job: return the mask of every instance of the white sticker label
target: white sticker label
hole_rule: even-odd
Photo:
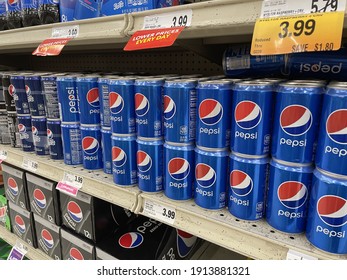
[[[143,29],[150,29],[167,28],[185,26],[187,27],[191,25],[193,12],[190,8],[189,10],[185,10],[167,13],[161,14],[157,14],[149,16],[146,16],[144,19]]]
[[[54,28],[52,28],[52,38],[74,38],[78,37],[79,33],[79,25],[75,25],[73,26],[69,26]]]
[[[62,181],[64,183],[68,185],[79,189],[82,188],[83,184],[83,177],[79,175],[73,174],[65,171],[64,174]]]
[[[0,150],[0,161],[6,160],[7,156],[7,151],[3,150]]]
[[[7,259],[8,260],[22,260],[27,252],[28,250],[28,248],[19,241],[16,241],[16,243],[12,248],[10,253]]]
[[[22,167],[27,170],[29,171],[36,172],[38,168],[38,162],[35,161],[28,158],[23,158],[23,160]]]
[[[173,225],[175,221],[176,216],[176,212],[175,208],[174,208],[167,206],[151,201],[145,200],[144,205],[143,214],[154,218],[157,220]]]
[[[289,249],[287,255],[286,260],[318,260],[318,258],[314,257],[298,252],[291,249]]]
[[[340,11],[344,11],[346,7],[346,0],[293,0],[264,0],[262,5],[262,9],[261,13],[260,18],[265,18],[283,16],[288,16],[302,14],[316,13],[331,12]]]

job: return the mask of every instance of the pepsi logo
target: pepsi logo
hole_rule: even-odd
[[[202,122],[206,125],[214,125],[218,123],[222,118],[223,114],[223,108],[221,104],[217,101],[213,99],[205,99],[200,103],[199,108],[199,117]]]
[[[116,167],[120,167],[124,165],[126,163],[127,159],[126,153],[121,148],[117,147],[112,147],[112,161],[114,166]]]
[[[18,0],[8,0],[9,5],[13,6],[17,4],[18,2]]]
[[[201,163],[196,165],[195,172],[196,180],[199,185],[204,188],[208,188],[212,186],[215,183],[216,179],[216,174],[214,169],[208,165],[206,164]]]
[[[72,260],[84,260],[84,258],[82,254],[77,248],[73,247],[72,247],[69,252],[70,258]]]
[[[341,197],[333,195],[327,195],[320,198],[317,203],[317,211],[318,215],[323,222],[328,225],[334,227],[339,227],[345,225],[347,222],[347,200]]]
[[[124,101],[123,99],[118,93],[114,92],[110,92],[109,97],[109,102],[111,113],[116,114],[121,113],[124,107]]]
[[[54,244],[54,242],[53,238],[51,234],[48,230],[44,229],[41,232],[41,236],[45,245],[50,249],[53,248]]]
[[[67,205],[67,211],[69,215],[72,219],[74,221],[78,223],[82,221],[83,217],[83,215],[82,211],[80,207],[76,202],[72,201],[70,201]]]
[[[260,122],[262,118],[262,112],[260,107],[255,103],[251,101],[242,101],[237,104],[237,105],[235,109],[235,113],[234,116],[236,124],[240,127],[244,129],[250,129],[254,128],[259,125]]]
[[[46,199],[44,193],[39,189],[35,189],[33,193],[34,200],[37,206],[42,209],[46,207]]]
[[[177,230],[177,250],[180,257],[183,258],[187,256],[190,252],[195,244],[197,240],[197,237],[181,230]]]
[[[99,149],[99,143],[97,139],[93,137],[87,136],[82,139],[82,148],[85,154],[86,153],[87,155],[91,155],[96,153]]]
[[[282,205],[283,205],[288,208],[292,209],[296,209],[301,207],[306,201],[308,196],[308,192],[307,188],[303,183],[296,181],[286,181],[288,182],[283,182],[278,188],[277,195],[278,193],[278,198]]]
[[[27,95],[31,95],[31,90],[29,86],[27,85],[25,85],[25,91]]]
[[[33,135],[37,136],[38,134],[38,129],[34,126],[32,126],[32,131]]]
[[[19,133],[25,133],[26,132],[26,128],[25,125],[21,124],[18,124],[18,127]]]
[[[93,88],[88,91],[86,96],[87,100],[87,101],[92,107],[96,107],[99,108],[99,93],[98,88]]]
[[[124,234],[120,237],[118,242],[120,246],[126,249],[130,249],[135,248],[141,245],[144,239],[143,237],[140,233],[134,232],[129,232]]]
[[[135,111],[137,116],[141,117],[145,115],[148,111],[150,106],[148,99],[142,94],[140,93],[136,93],[135,96]]]
[[[54,136],[53,132],[49,129],[47,129],[47,135],[48,139],[53,139],[54,137]]]
[[[299,136],[305,134],[310,128],[313,122],[313,118],[310,110],[304,106],[298,105],[290,105],[283,109],[280,116],[280,125],[283,131],[289,135],[294,136]]]
[[[10,84],[8,88],[8,91],[11,96],[13,96],[16,92],[16,90],[13,84]]]
[[[252,191],[253,187],[253,181],[251,177],[246,173],[242,171],[238,170],[233,170],[230,174],[230,185],[232,192],[239,196],[245,196],[249,194]]]
[[[339,144],[343,144],[343,145],[347,144],[347,109],[340,109],[342,110],[337,110],[331,113],[328,118],[326,124],[326,130],[328,135],[331,140]]]
[[[171,177],[176,180],[182,180],[186,178],[189,175],[190,171],[190,166],[189,162],[185,159],[177,157],[172,159],[171,159],[168,164],[168,172]]]
[[[12,195],[17,196],[19,191],[17,183],[15,179],[11,177],[9,177],[7,181],[7,183],[9,190],[12,194]]]
[[[152,160],[150,156],[145,152],[140,150],[138,150],[137,153],[137,166],[139,171],[141,172],[145,172],[149,170],[151,168],[152,164]]]
[[[166,95],[164,95],[164,118],[167,120],[171,119],[175,114],[176,110],[176,105],[172,98]]]
[[[20,233],[24,234],[26,230],[26,226],[24,221],[22,217],[18,215],[16,215],[15,218],[15,223],[16,227]]]

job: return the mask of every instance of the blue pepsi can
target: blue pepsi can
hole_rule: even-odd
[[[163,136],[162,123],[162,87],[164,84],[164,80],[160,78],[149,78],[145,79],[140,79],[136,80],[135,85],[135,106],[136,120],[137,134],[139,137],[152,138],[160,138]]]
[[[163,141],[158,139],[147,139],[137,138],[137,160],[138,182],[138,186],[141,191],[148,192],[158,192],[163,190]]]
[[[248,155],[265,155],[269,153],[271,141],[272,115],[273,110],[274,90],[272,82],[250,81],[242,81],[235,84],[232,99],[232,105],[233,117],[231,123],[231,143],[230,147],[232,151]]]
[[[47,136],[47,122],[46,117],[34,117],[32,116],[31,120],[32,124],[32,128],[33,140],[35,148],[35,151],[37,155],[47,155],[49,154],[49,150]]]
[[[306,83],[286,82],[279,85],[277,92],[275,107],[272,146],[271,152],[272,156],[280,160],[297,163],[311,163],[314,158],[314,149],[318,134],[318,127],[320,119],[322,101],[324,89],[323,85],[319,83]]]
[[[80,114],[77,96],[76,81],[76,77],[72,76],[60,76],[56,78],[57,86],[58,98],[59,102],[60,116],[62,122],[79,122],[80,118]]]
[[[126,136],[112,134],[111,138],[112,140],[112,161],[113,179],[115,184],[122,186],[132,186],[138,183],[138,179],[137,173],[136,154],[137,150],[136,137],[132,135]]]
[[[111,116],[110,116],[112,131],[112,133],[121,134],[131,134],[136,133],[135,102],[135,87],[134,85],[135,79],[131,78],[123,77],[125,78],[109,79],[109,107]]]
[[[111,133],[112,135],[111,128],[109,127],[102,127],[101,132],[101,134],[102,142],[101,142],[103,154],[103,169],[104,173],[108,174],[112,174],[112,150]]]
[[[262,218],[265,210],[265,195],[268,179],[268,169],[269,157],[245,157],[245,155],[234,153],[230,153],[229,173],[229,192],[228,209],[231,214],[238,218],[245,220],[257,220]]]
[[[193,195],[194,172],[195,160],[194,145],[178,145],[176,146],[172,143],[165,142],[164,147],[164,194],[169,198],[175,200],[187,200],[192,198],[194,194]]]
[[[191,143],[195,141],[196,133],[196,103],[197,99],[196,92],[196,80],[172,80],[170,81],[166,81],[164,85],[164,106],[163,110],[164,124],[164,140],[174,143]]]
[[[74,13],[76,2],[76,0],[60,0],[59,3],[59,4],[60,22],[65,22],[72,21],[74,20],[73,15],[74,17]]]
[[[32,133],[32,129],[31,116],[29,115],[17,115],[18,121],[18,129],[19,135],[22,145],[22,150],[26,152],[29,152],[34,151],[33,137]]]
[[[336,254],[347,254],[347,187],[347,177],[335,175],[317,168],[313,173],[313,177],[312,188],[309,202],[308,219],[307,218],[306,235],[307,239],[315,246],[325,251]]]
[[[227,172],[228,168],[228,154],[227,150],[215,151],[216,152],[205,151],[195,147],[195,203],[203,208],[213,210],[220,209],[226,206],[226,195],[228,180],[228,176]]]
[[[100,16],[101,10],[102,0],[94,0],[88,1],[90,0],[76,0],[76,2],[74,12],[74,17],[73,15],[74,20],[86,19],[91,18],[95,18]]]
[[[11,83],[8,88],[9,93],[13,96],[15,103],[17,114],[30,114],[30,109],[27,96],[25,89],[25,85],[24,76],[20,75],[11,75],[10,79]]]
[[[30,111],[31,116],[46,116],[44,97],[44,94],[42,93],[41,78],[40,76],[34,75],[26,75],[25,78],[25,90],[27,95]]]
[[[102,78],[98,78],[98,87],[100,103],[100,118],[101,126],[104,127],[109,127],[111,126],[110,115],[109,93],[109,86],[108,84],[109,78],[105,77],[100,77]]]
[[[322,112],[322,116],[320,124],[320,131],[318,139],[317,153],[315,161],[317,167],[329,172],[342,175],[347,176],[347,83],[335,83],[329,85],[325,93]]]
[[[230,144],[231,111],[232,91],[232,82],[224,80],[219,80],[215,81],[207,81],[199,82],[197,89],[197,106],[198,114],[197,112],[196,137],[196,143],[198,146],[212,149],[221,149],[228,148]]]
[[[273,158],[270,164],[270,173],[266,209],[266,219],[269,224],[276,229],[288,233],[300,233],[305,230],[308,205],[308,199],[311,187],[313,167],[310,165],[299,165],[281,161]]]
[[[83,166],[85,169],[92,170],[99,169],[103,168],[103,162],[102,158],[103,156],[101,144],[101,130],[100,126],[86,126],[82,124],[80,127],[81,133],[82,142],[83,160]]]
[[[52,119],[60,119],[59,102],[58,98],[57,83],[56,79],[59,74],[57,75],[53,75],[41,76],[42,89],[44,94],[44,101],[46,114],[47,118]]]
[[[98,77],[91,77],[87,76],[85,77],[77,77],[76,81],[77,93],[80,109],[80,120],[81,124],[86,125],[100,125],[100,104],[99,100]]]
[[[48,141],[50,158],[53,159],[58,160],[63,159],[64,156],[62,143],[61,126],[61,121],[58,119],[47,119],[47,137]]]
[[[62,138],[63,142],[64,158],[64,163],[68,165],[77,165],[82,164],[83,160],[81,138],[80,124],[78,123],[62,123],[61,126]]]

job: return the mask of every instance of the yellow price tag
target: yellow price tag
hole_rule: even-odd
[[[256,22],[252,40],[251,55],[263,55],[284,54],[300,52],[325,51],[340,50],[344,18],[344,11],[340,12],[317,13],[294,16],[279,17],[259,19]]]

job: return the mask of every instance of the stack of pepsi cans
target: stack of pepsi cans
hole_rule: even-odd
[[[0,73],[0,144],[10,144],[11,142],[9,131],[9,119],[6,108],[5,98],[3,90],[2,81],[2,76]]]

